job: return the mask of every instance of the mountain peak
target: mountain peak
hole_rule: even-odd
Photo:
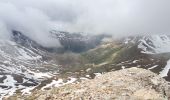
[[[158,53],[156,54],[161,53],[165,53],[170,52],[170,37],[167,35],[151,35],[149,36],[143,36],[143,38],[139,40],[139,43],[138,48],[142,50],[141,52],[144,53],[151,54]]]

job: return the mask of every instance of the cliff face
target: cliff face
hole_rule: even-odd
[[[170,87],[167,81],[164,80],[164,79],[148,70],[137,68],[130,68],[128,69],[124,69],[119,71],[111,72],[99,76],[92,80],[87,80],[80,83],[73,84],[69,84],[58,88],[53,88],[52,90],[42,91],[38,91],[34,92],[31,96],[22,96],[20,97],[14,96],[9,98],[13,100],[16,99],[21,99],[26,100],[24,99],[39,100],[90,100],[114,100],[112,99],[121,100],[144,100],[148,99],[159,100],[165,100],[169,98],[170,100]]]

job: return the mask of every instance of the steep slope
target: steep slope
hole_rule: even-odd
[[[47,73],[41,74],[43,73],[36,71],[32,71],[34,70],[38,70],[38,68],[36,68],[38,64],[43,63],[43,59],[42,55],[39,54],[33,50],[33,48],[24,47],[16,42],[8,40],[0,40],[0,91],[0,97],[2,97],[5,95],[12,95],[16,90],[21,89],[24,94],[24,90],[25,92],[27,87],[33,87],[39,84],[42,79],[45,78],[51,77],[50,74],[45,74]]]
[[[67,32],[63,32],[53,31],[53,33],[51,33],[51,38],[59,39],[63,47],[61,48],[47,48],[40,45],[28,37],[22,34],[21,32],[14,30],[11,34],[11,40],[0,40],[0,99],[5,96],[8,96],[18,92],[23,94],[30,93],[30,90],[34,90],[33,89],[42,87],[49,83],[53,81],[57,81],[58,79],[61,75],[56,75],[60,73],[60,70],[64,68],[65,64],[62,64],[62,62],[68,62],[66,58],[63,53],[67,51],[74,52],[80,52],[85,51],[91,48],[93,48],[100,43],[101,40],[104,36],[95,37],[91,36],[83,36],[82,34],[74,33],[76,34],[71,34]],[[69,78],[69,75],[67,75],[68,80],[74,78]],[[65,59],[61,60],[62,56]],[[82,49],[78,47],[83,46]],[[64,84],[68,82],[63,82],[63,84]],[[69,61],[68,65],[71,63]]]
[[[170,52],[170,37],[166,35],[152,35],[150,36],[145,36],[141,39],[138,41],[140,42],[138,46],[138,48],[142,49],[142,53],[153,54],[163,53],[167,53]]]

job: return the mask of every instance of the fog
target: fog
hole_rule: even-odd
[[[49,31],[54,29],[59,31],[80,32],[85,32],[91,34],[101,34],[99,33],[111,34],[115,37],[121,37],[130,35],[143,34],[169,34],[170,30],[169,25],[170,27],[170,1],[168,0],[0,0],[0,38],[5,39],[9,39],[10,37],[11,30],[16,30],[20,31],[27,36],[31,38],[42,45],[46,47],[60,46],[58,40],[49,37]]]

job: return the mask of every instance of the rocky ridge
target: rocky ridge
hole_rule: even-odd
[[[120,71],[110,72],[106,73],[91,80],[87,80],[79,83],[69,84],[61,87],[50,89],[52,90],[40,91],[35,91],[29,96],[14,96],[7,99],[10,100],[114,100],[162,100],[166,100],[170,99],[170,84],[158,75],[148,70],[137,68],[131,67],[133,68],[118,70]]]

